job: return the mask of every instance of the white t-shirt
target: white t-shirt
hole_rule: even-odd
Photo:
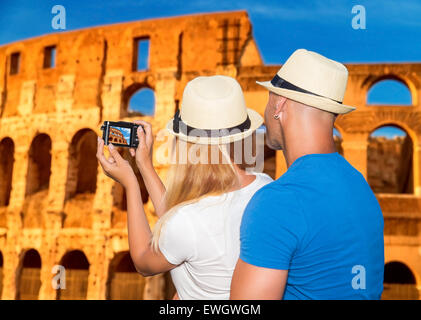
[[[241,189],[218,196],[209,196],[197,202],[180,207],[168,220],[163,227],[159,241],[160,250],[169,262],[178,266],[170,271],[175,286],[180,299],[229,299],[231,279],[239,256],[240,248],[240,229],[241,219],[245,208],[255,192],[272,180],[268,175],[261,173],[256,173],[256,178],[253,182]]]

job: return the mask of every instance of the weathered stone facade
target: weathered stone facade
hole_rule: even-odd
[[[252,35],[252,27],[246,12],[229,12],[140,21],[48,35],[0,46],[0,279],[1,299],[26,298],[55,299],[58,293],[51,285],[53,266],[63,264],[68,270],[68,287],[78,276],[86,279],[78,284],[80,290],[66,297],[94,299],[116,298],[117,276],[113,273],[133,271],[130,267],[123,268],[120,262],[127,260],[128,245],[123,190],[99,170],[95,157],[95,135],[100,133],[99,126],[105,120],[132,120],[137,118],[127,110],[130,97],[139,89],[146,87],[154,89],[156,100],[154,117],[142,117],[153,124],[155,134],[172,117],[180,102],[185,84],[198,75],[224,74],[236,77],[243,87],[248,106],[263,114],[268,93],[254,81],[270,79],[280,66],[265,66]],[[347,64],[350,75],[344,103],[357,106],[359,110],[338,118],[337,128],[342,137],[343,155],[367,178],[367,152],[370,133],[381,125],[394,124],[404,128],[412,140],[412,191],[408,194],[377,194],[386,218],[386,262],[397,261],[407,265],[416,279],[416,286],[421,290],[421,174],[420,169],[421,106],[418,98],[421,92],[421,64]],[[366,106],[366,95],[369,88],[378,81],[389,78],[403,81],[412,93],[413,106]],[[146,299],[170,298],[173,292],[168,274],[141,279],[141,292],[136,296]],[[149,68],[139,72],[134,66],[136,39],[150,39]],[[45,48],[55,46],[57,54],[55,68],[45,68]],[[152,204],[144,193],[145,208],[151,225],[156,221]],[[285,171],[285,162],[281,152],[276,153],[276,177]],[[25,277],[39,278],[36,289],[25,289]],[[17,66],[11,57],[19,52],[18,72],[10,72]],[[155,160],[157,171],[163,176],[166,169]],[[401,222],[412,226],[411,232],[402,232]],[[27,290],[36,292],[31,297]]]

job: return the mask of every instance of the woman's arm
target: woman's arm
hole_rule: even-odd
[[[166,212],[164,198],[166,190],[164,185],[154,168],[152,159],[153,143],[152,127],[148,122],[141,120],[136,120],[134,122],[143,126],[144,132],[140,126],[137,132],[139,141],[139,145],[136,150],[132,149],[130,151],[132,155],[136,157],[136,162],[150,197],[155,208],[155,212],[158,217],[160,217]]]
[[[126,190],[128,219],[127,220],[128,229],[129,247],[131,257],[137,271],[144,276],[148,276],[168,271],[177,266],[169,263],[161,252],[153,252],[150,245],[150,241],[152,235],[143,207],[140,188],[135,175],[128,161],[122,158],[118,152],[111,143],[109,146],[110,158],[106,159],[103,152],[104,143],[102,139],[98,138],[98,144],[97,157],[106,175],[121,183]]]
[[[133,180],[126,188],[127,206],[127,221],[129,245],[130,254],[137,270],[140,273],[144,276],[148,276],[168,271],[177,266],[168,262],[161,252],[156,253],[152,251],[150,244],[152,234],[144,211],[140,189],[137,180]]]
[[[162,181],[158,175],[153,167],[152,163],[147,163],[140,165],[137,161],[137,165],[141,174],[146,187],[155,209],[155,212],[158,217],[160,217],[166,212],[164,198],[166,190],[164,185]]]

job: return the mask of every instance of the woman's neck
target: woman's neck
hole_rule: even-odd
[[[257,176],[253,174],[249,174],[245,171],[241,169],[236,165],[234,165],[234,167],[237,173],[239,180],[239,186],[235,187],[234,190],[237,190],[245,187],[255,181],[256,177]]]

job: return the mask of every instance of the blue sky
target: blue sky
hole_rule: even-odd
[[[371,136],[374,137],[379,137],[381,136],[389,138],[393,138],[399,136],[406,136],[406,132],[399,128],[395,127],[389,127],[391,126],[387,127],[382,127],[373,132]]]
[[[154,113],[155,97],[153,90],[146,88],[145,88],[138,91],[131,97],[129,105],[129,109],[135,111],[140,111],[142,114],[147,115],[153,115]]]
[[[92,26],[137,20],[186,14],[244,9],[248,11],[254,28],[254,35],[266,64],[281,64],[296,48],[306,48],[343,62],[364,62],[421,61],[421,0],[361,0],[355,1],[327,0],[283,1],[275,0],[257,1],[253,0],[211,1],[198,0],[194,1],[144,0],[44,0],[40,1],[26,0],[0,0],[0,44],[6,43],[52,32],[51,21],[52,17],[51,8],[58,3],[66,8],[66,18],[67,31]],[[351,11],[354,5],[363,5],[366,10],[366,30],[354,30],[350,24],[354,15]]]
[[[274,0],[258,1],[254,0],[210,1],[198,0],[194,1],[144,0],[43,0],[39,1],[29,0],[0,0],[0,45],[19,40],[57,31],[52,29],[51,22],[54,15],[50,11],[55,4],[63,5],[66,10],[66,31],[100,25],[161,17],[166,17],[197,13],[247,9],[253,25],[253,34],[266,64],[281,64],[296,48],[304,48],[318,52],[330,58],[346,63],[373,62],[421,62],[421,0],[360,0],[356,1],[344,0],[294,0]],[[391,90],[389,85],[379,89],[379,93],[374,95],[374,103],[384,102],[403,103],[408,100],[407,92],[398,88]],[[351,13],[353,5],[363,5],[366,11],[366,30],[354,30],[351,23],[355,14]]]
[[[394,80],[385,80],[378,83],[371,88],[368,93],[367,101],[369,104],[378,105],[384,104],[393,105],[412,105],[412,99],[411,94],[407,87],[404,84]]]

